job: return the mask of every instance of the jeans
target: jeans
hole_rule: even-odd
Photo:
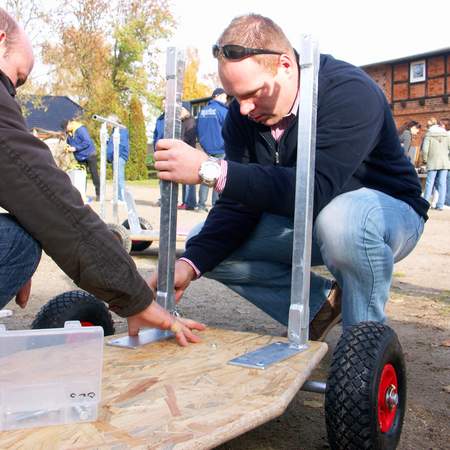
[[[125,172],[126,160],[120,157],[119,156],[118,173],[118,200],[121,201],[125,201]]]
[[[320,212],[313,227],[312,254],[311,265],[316,266],[324,264],[332,274],[342,289],[342,311],[344,328],[363,321],[385,322],[384,308],[388,299],[394,263],[402,259],[412,251],[423,231],[424,221],[408,204],[378,191],[364,188],[337,196]],[[269,214],[264,214],[256,228],[244,244],[205,276],[221,282],[284,325],[288,324],[290,298],[293,234],[293,219]],[[314,318],[325,302],[332,284],[327,278],[311,273],[310,298],[310,320]],[[191,231],[189,238],[198,233],[204,224],[200,224]]]
[[[17,222],[13,217],[8,214],[0,214],[0,309],[4,307],[18,292],[23,285],[31,278],[36,269],[41,257],[41,248],[38,242],[31,237]]]
[[[432,194],[435,183],[435,179],[437,179],[438,200],[436,206],[437,209],[442,209],[444,205],[446,199],[447,189],[447,170],[428,170],[427,175],[424,194],[424,198],[429,202],[431,201]]]
[[[446,193],[445,204],[446,206],[450,206],[450,170],[447,170],[447,184]]]
[[[185,194],[183,198],[184,202],[188,208],[194,208],[197,206],[196,191],[196,185],[186,185],[185,190]]]

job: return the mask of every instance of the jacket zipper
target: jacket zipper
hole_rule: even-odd
[[[279,156],[278,146],[276,142],[274,147],[273,143],[268,140],[264,134],[261,134],[261,135],[268,145],[269,145],[270,149],[275,151],[275,165],[277,165],[280,163]]]

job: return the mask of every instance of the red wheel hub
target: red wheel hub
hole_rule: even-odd
[[[378,420],[381,432],[386,433],[391,429],[396,415],[398,404],[398,383],[395,368],[389,363],[384,366],[381,376],[378,393]]]
[[[87,321],[81,321],[80,324],[81,322],[81,326],[86,327],[90,326],[94,326],[95,325],[91,322]]]

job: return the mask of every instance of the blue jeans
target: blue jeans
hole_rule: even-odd
[[[8,214],[0,214],[0,309],[4,307],[18,292],[23,285],[31,278],[36,269],[41,257],[41,248],[38,242],[31,237],[16,221],[13,217]]]
[[[424,221],[408,204],[375,190],[364,188],[337,196],[318,215],[313,230],[312,255],[311,266],[325,265],[333,275],[342,289],[343,326],[348,326],[364,321],[385,322],[384,308],[389,296],[394,263],[402,259],[412,251],[423,231]],[[293,220],[280,216],[264,214],[249,239],[236,251],[205,276],[221,282],[284,325],[288,324],[290,298],[293,232]],[[310,319],[312,320],[325,302],[331,287],[331,281],[311,272],[310,301]],[[189,237],[198,233],[204,224],[200,224],[192,230]]]
[[[447,189],[447,170],[429,170],[427,173],[424,195],[425,200],[431,203],[431,199],[433,191],[433,187],[435,186],[435,181],[437,181],[438,199],[436,206],[437,209],[442,209],[444,205],[446,199]]]
[[[125,166],[127,161],[121,157],[119,157],[118,179],[118,200],[121,201],[125,201],[125,194],[124,196],[125,188]]]
[[[197,206],[196,191],[196,185],[186,185],[184,199],[183,197],[184,202],[188,208],[194,208]]]
[[[446,193],[445,204],[446,206],[450,206],[450,170],[447,170],[447,184]]]

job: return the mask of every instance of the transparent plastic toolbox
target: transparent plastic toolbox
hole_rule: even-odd
[[[64,328],[33,330],[18,330],[8,331],[0,323],[0,431],[21,428],[27,428],[70,423],[96,421],[100,399],[103,356],[103,327],[81,327],[80,322],[66,322]]]

